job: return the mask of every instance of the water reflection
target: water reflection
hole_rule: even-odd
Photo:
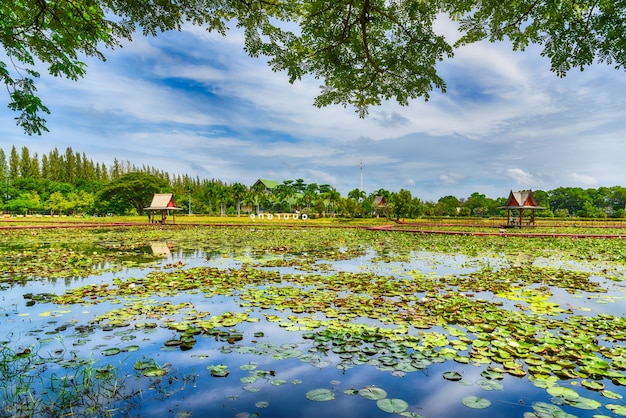
[[[545,390],[534,386],[525,378],[505,377],[502,382],[505,390],[489,392],[476,385],[484,368],[450,361],[431,364],[418,371],[395,375],[368,363],[340,369],[343,358],[331,349],[322,353],[302,338],[304,332],[287,330],[275,323],[265,322],[266,315],[287,316],[293,313],[243,306],[239,297],[209,296],[192,292],[182,292],[175,296],[152,295],[148,298],[130,297],[93,304],[62,306],[41,302],[27,307],[23,292],[60,294],[76,286],[111,284],[115,280],[143,277],[150,271],[186,269],[200,266],[237,269],[243,265],[283,257],[275,254],[256,257],[251,249],[230,256],[222,252],[184,249],[165,242],[153,242],[150,246],[151,262],[139,267],[104,273],[77,280],[32,281],[26,285],[5,287],[2,291],[0,334],[5,343],[21,351],[30,346],[48,357],[62,354],[64,358],[93,358],[99,366],[113,363],[120,366],[122,376],[134,376],[125,382],[143,391],[143,403],[130,407],[129,415],[171,416],[173,411],[204,417],[233,417],[245,413],[276,417],[376,417],[388,415],[376,406],[376,402],[350,392],[370,385],[386,389],[389,398],[405,400],[409,405],[408,411],[428,417],[472,416],[519,416],[532,411],[531,404],[538,401],[551,402]],[[219,315],[226,312],[245,310],[260,322],[239,323],[231,329],[244,334],[241,342],[229,344],[212,335],[198,335],[193,349],[186,351],[165,347],[163,341],[179,338],[179,333],[162,325],[156,328],[136,328],[134,323],[110,329],[103,329],[94,318],[117,308],[160,303],[178,304],[189,301],[195,311]],[[490,259],[416,251],[396,258],[386,249],[381,251],[363,250],[356,257],[345,260],[318,260],[331,266],[319,274],[371,272],[380,276],[408,277],[418,273],[428,276],[465,275],[488,266],[496,269],[508,266],[504,259],[495,257]],[[552,290],[560,305],[582,306],[581,315],[591,316],[603,313],[624,316],[624,288],[598,274],[597,278],[609,292],[603,294],[579,293],[573,295],[557,288]],[[167,371],[167,375],[148,379],[137,377],[136,362],[146,358],[153,359]],[[493,402],[488,412],[466,408],[459,400],[468,395],[479,395]],[[306,393],[315,387],[333,390],[335,401],[315,402],[306,400]],[[286,345],[320,360],[315,362],[305,361],[300,358],[281,358],[281,349]],[[252,373],[241,366],[253,363],[268,375],[251,383],[242,381]],[[207,366],[225,364],[231,373],[225,378],[212,377]],[[307,274],[300,266],[264,267],[284,274]],[[448,382],[441,377],[445,371],[457,371],[463,375],[463,382]],[[597,413],[564,406],[563,410],[581,417],[591,417]],[[140,346],[138,351],[127,350],[110,357],[104,353],[111,347],[126,349],[132,345]],[[188,310],[179,314],[165,315],[157,319],[181,323]],[[567,268],[587,268],[599,274],[603,267],[568,263]],[[368,318],[354,318],[355,323],[384,325]],[[50,365],[50,374],[65,370],[56,363]],[[513,309],[514,302],[503,300],[504,306]],[[475,296],[496,298],[486,292]],[[156,320],[145,315],[140,322]],[[589,397],[601,398],[599,394],[584,393]],[[609,389],[619,392],[619,388],[608,384]],[[538,265],[546,260],[535,259]]]

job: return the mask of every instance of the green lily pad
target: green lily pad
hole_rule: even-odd
[[[488,399],[482,397],[476,396],[470,395],[472,396],[467,396],[462,399],[462,403],[466,406],[473,409],[483,409],[488,407],[492,404],[491,403]]]
[[[315,389],[311,390],[306,393],[306,398],[312,401],[320,402],[334,400],[335,396],[333,392],[328,389],[321,388],[319,389]]]
[[[493,390],[502,390],[504,387],[502,383],[498,381],[486,379],[481,379],[476,382],[478,386],[482,388],[484,390],[492,391]]]
[[[158,367],[148,367],[142,371],[143,376],[148,377],[158,377],[163,376],[168,373],[167,372],[166,370]]]
[[[588,389],[596,391],[602,391],[605,387],[606,386],[602,383],[597,381],[589,380],[583,380],[581,383],[582,386]]]
[[[408,403],[401,399],[393,399],[385,398],[377,401],[378,408],[386,412],[391,413],[400,413],[405,411],[408,407]]]
[[[103,349],[102,354],[105,356],[112,356],[120,353],[121,351],[121,349],[117,348],[109,348],[104,350]]]
[[[610,404],[606,404],[605,407],[615,414],[622,416],[626,416],[626,406],[624,405]]]
[[[624,396],[620,394],[609,390],[603,390],[601,393],[603,396],[607,398],[616,400],[624,398],[622,397]]]
[[[598,408],[603,405],[599,402],[593,399],[583,397],[579,397],[573,400],[566,400],[566,403],[571,406],[579,409],[588,410],[594,410]]]
[[[462,380],[462,376],[460,373],[451,371],[448,371],[443,373],[443,378],[447,380],[454,381],[458,381]]]
[[[379,400],[383,399],[387,397],[387,392],[384,390],[380,388],[371,386],[369,386],[359,390],[359,395],[367,399],[374,400]]]
[[[227,366],[225,365],[220,364],[218,365],[212,365],[206,367],[210,370],[210,372],[211,376],[216,377],[227,377],[230,373]]]
[[[562,409],[556,405],[543,402],[536,402],[531,405],[533,409],[537,414],[539,416],[553,417],[564,418],[578,418],[574,415],[568,414]]]
[[[575,400],[580,396],[577,392],[570,388],[558,386],[554,386],[547,389],[547,391],[550,395],[568,400]]]

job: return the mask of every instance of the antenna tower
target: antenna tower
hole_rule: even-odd
[[[361,160],[360,165],[360,190],[363,191],[364,191],[363,182],[363,164]]]

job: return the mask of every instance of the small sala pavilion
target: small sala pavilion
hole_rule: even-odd
[[[509,196],[505,205],[499,208],[507,210],[507,222],[505,227],[510,227],[535,226],[535,211],[544,209],[543,207],[539,206],[533,194],[532,190],[527,190],[529,191],[510,192]],[[529,213],[529,216],[524,216],[524,212]]]
[[[169,193],[161,194],[155,193],[153,197],[152,201],[149,207],[143,209],[148,212],[149,223],[153,223],[157,222],[158,223],[165,224],[168,215],[171,211],[173,219],[173,223],[175,223],[175,215],[176,211],[182,210],[182,208],[177,207],[174,199],[173,194]],[[160,221],[155,221],[155,216],[156,212],[161,212],[161,217]]]

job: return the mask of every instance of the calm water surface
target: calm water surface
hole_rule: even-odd
[[[142,277],[152,270],[181,261],[189,268],[199,266],[238,268],[245,260],[205,254],[201,251],[184,252],[165,251],[159,263],[80,279],[47,281],[39,280],[20,285],[4,286],[0,292],[0,340],[17,352],[31,346],[37,348],[42,356],[69,358],[89,358],[95,361],[95,367],[111,364],[120,369],[125,391],[141,391],[138,395],[118,404],[111,416],[172,417],[316,417],[386,417],[392,415],[378,408],[375,401],[354,393],[369,386],[384,389],[389,399],[400,399],[409,403],[404,416],[437,418],[454,417],[521,417],[533,411],[533,402],[556,402],[544,389],[534,386],[528,379],[504,375],[500,389],[487,390],[478,384],[486,367],[461,364],[451,361],[430,364],[422,369],[406,373],[393,372],[372,361],[346,367],[341,355],[329,350],[321,352],[299,331],[288,331],[264,319],[267,314],[285,316],[291,313],[269,309],[247,308],[251,317],[258,317],[260,322],[244,322],[233,327],[244,337],[239,341],[229,343],[211,335],[199,335],[192,349],[183,351],[177,347],[165,347],[164,342],[178,337],[177,333],[166,328],[140,329],[131,326],[110,330],[104,330],[91,322],[93,318],[120,306],[140,303],[130,298],[116,302],[65,306],[43,303],[26,306],[25,293],[64,293],[67,289],[88,284],[110,283],[116,278]],[[467,274],[485,265],[504,266],[503,260],[474,260],[460,256],[413,252],[410,262],[372,262],[373,252],[355,259],[331,263],[333,271],[370,272],[379,275],[406,275],[410,270],[438,276]],[[558,304],[582,307],[581,315],[596,315],[601,312],[623,317],[626,313],[625,290],[623,284],[608,281],[601,274],[596,278],[610,290],[605,295],[570,294],[557,288],[553,292]],[[238,299],[185,292],[175,297],[153,296],[153,303],[191,303],[196,310],[218,315],[224,312],[243,310]],[[168,370],[165,376],[154,378],[138,377],[134,365],[149,358]],[[606,409],[588,411],[561,404],[561,409],[572,416],[589,417],[599,415],[614,416]],[[474,409],[464,406],[461,400],[472,394],[492,401],[488,409]],[[307,391],[320,388],[331,390],[335,400],[319,402],[307,400]],[[230,373],[225,377],[212,377],[208,366],[225,365]],[[138,351],[126,351],[110,356],[102,354],[109,348],[123,348],[138,345]],[[443,372],[460,372],[463,380],[455,382],[443,379]],[[44,374],[64,374],[68,370],[53,363]],[[598,392],[584,391],[585,396],[607,403]],[[286,274],[308,274],[291,267],[277,269]],[[607,389],[626,395],[623,388],[607,383]],[[536,260],[536,265],[550,265],[551,260]],[[568,265],[567,268],[590,269],[583,265]],[[624,404],[623,399],[613,402]],[[252,383],[251,376],[258,376]]]

